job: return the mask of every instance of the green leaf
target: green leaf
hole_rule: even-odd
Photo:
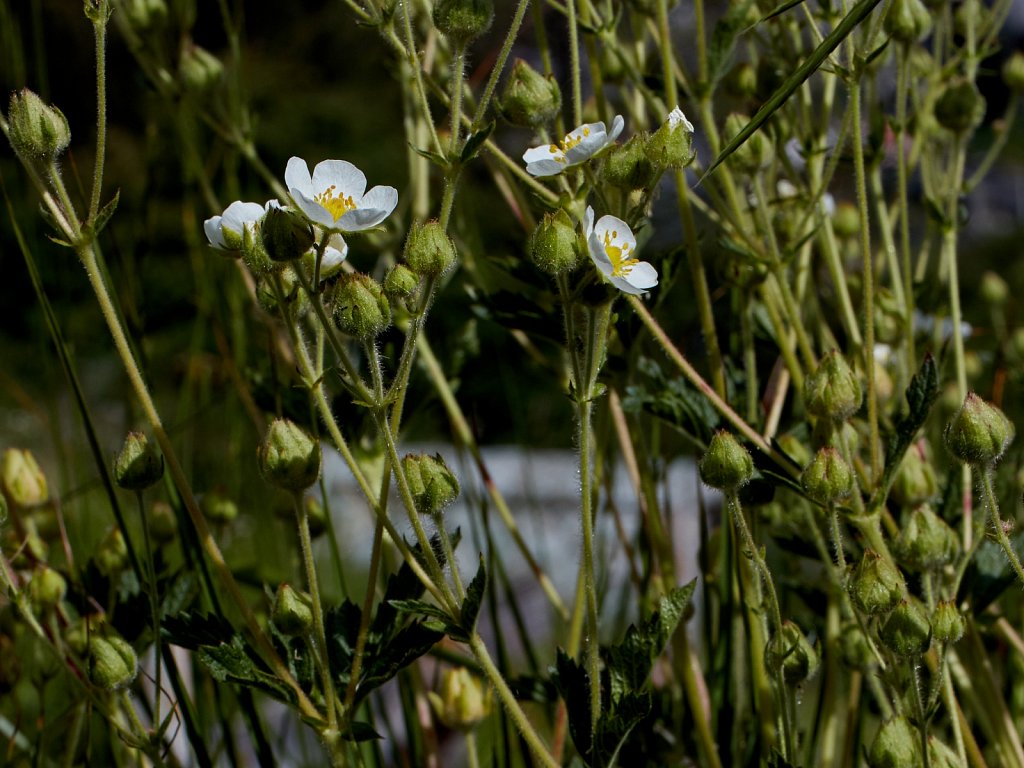
[[[196,650],[202,646],[216,645],[231,641],[235,633],[231,625],[217,614],[204,613],[183,612],[177,615],[164,618],[161,625],[163,637],[170,643],[191,650]]]
[[[119,200],[119,190],[117,190],[111,200],[98,211],[95,217],[89,224],[89,225],[94,236],[99,234],[107,224],[118,206]]]
[[[384,738],[368,723],[359,721],[355,721],[350,723],[349,729],[342,733],[342,737],[348,741],[359,742],[377,740]]]
[[[373,690],[391,679],[402,669],[431,650],[435,644],[444,637],[444,633],[421,623],[414,623],[401,629],[390,642],[367,660],[363,677],[360,681],[356,697],[357,703]]]
[[[411,149],[419,155],[429,160],[444,169],[448,169],[450,165],[449,160],[442,155],[414,146],[410,143],[409,145]]]
[[[470,636],[474,631],[485,592],[487,580],[487,574],[482,553],[477,573],[467,588],[465,599],[461,607],[461,626]]]
[[[648,358],[639,358],[638,368],[650,381],[627,387],[622,406],[629,412],[644,411],[662,419],[692,436],[697,443],[707,443],[720,423],[720,416],[705,396],[681,377],[667,378],[657,363]]]
[[[761,19],[760,22],[764,22],[772,19],[803,3],[806,0],[787,0],[778,6]]]
[[[468,137],[462,150],[460,160],[464,163],[472,159],[490,136],[494,129],[495,123],[493,119],[488,124]]]
[[[552,676],[555,687],[566,703],[570,735],[577,750],[586,764],[590,767],[593,747],[593,733],[591,721],[589,697],[589,677],[584,667],[571,659],[560,647],[556,656],[556,666]]]
[[[271,674],[259,668],[246,644],[240,635],[235,634],[229,643],[222,643],[216,646],[202,646],[199,650],[199,658],[217,682],[230,682],[262,690],[280,701],[291,702],[293,698],[291,690]]]
[[[933,357],[928,353],[922,362],[919,370],[913,377],[907,388],[905,395],[909,408],[908,413],[901,418],[895,427],[895,434],[888,444],[884,473],[879,493],[884,494],[877,499],[883,501],[889,490],[906,451],[913,441],[918,431],[923,425],[939,393],[938,370]]]
[[[731,4],[726,12],[715,25],[708,47],[708,67],[710,83],[706,87],[710,87],[721,79],[728,69],[732,59],[738,37],[744,30],[748,8],[752,5],[752,0],[746,0],[746,2]]]
[[[431,603],[420,600],[390,600],[390,605],[394,607],[399,613],[408,614],[416,616],[424,616],[437,618],[446,623],[450,622],[452,617],[447,611]]]
[[[987,539],[979,547],[967,568],[957,599],[958,603],[969,596],[972,614],[980,615],[983,610],[1000,596],[1016,579],[1005,552],[999,544]],[[1010,544],[1020,559],[1024,559],[1024,530],[1020,530],[1010,537]]]
[[[710,175],[772,116],[793,93],[812,75],[825,60],[842,42],[871,12],[879,4],[880,0],[860,0],[833,30],[757,112],[746,125],[722,150],[700,179],[698,184]]]

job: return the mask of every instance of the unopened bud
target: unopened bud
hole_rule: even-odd
[[[893,610],[879,631],[879,637],[883,644],[897,655],[905,657],[913,657],[923,655],[929,648],[931,637],[931,627],[927,617],[915,602],[903,600]]]
[[[781,635],[773,637],[765,646],[765,665],[771,670],[781,669],[785,681],[790,684],[801,683],[811,678],[816,672],[820,661],[818,653],[795,622],[783,621]]]
[[[839,639],[839,649],[842,660],[848,667],[858,670],[865,670],[874,662],[875,656],[861,627],[856,622],[852,621],[843,627]]]
[[[991,271],[987,271],[982,274],[980,289],[980,295],[987,304],[1001,306],[1005,305],[1009,297],[1009,287],[1004,279],[996,273]]]
[[[122,5],[130,26],[140,31],[146,31],[163,27],[168,17],[168,9],[164,0],[129,0]]]
[[[224,67],[221,61],[210,52],[196,45],[189,43],[183,49],[179,65],[181,79],[186,89],[198,93],[206,92],[219,84],[223,76]]]
[[[807,377],[804,390],[805,404],[808,412],[815,416],[835,422],[842,422],[850,417],[860,408],[862,400],[862,392],[859,380],[844,358],[837,351],[833,350],[822,359],[814,373]]]
[[[689,166],[696,156],[692,146],[694,127],[679,108],[675,107],[664,122],[646,143],[645,150],[650,161],[659,169],[678,169]]]
[[[936,606],[932,618],[932,628],[933,636],[937,641],[947,643],[955,643],[963,636],[965,628],[965,619],[952,600],[947,601],[940,601]]]
[[[429,692],[428,697],[436,716],[447,727],[461,731],[470,731],[477,727],[491,712],[491,693],[484,683],[463,667],[448,670],[442,679],[440,694]]]
[[[128,548],[123,534],[119,527],[112,527],[98,545],[94,558],[98,570],[105,576],[109,578],[121,572],[128,564]]]
[[[973,129],[980,124],[985,112],[985,101],[974,83],[964,80],[946,85],[934,104],[933,110],[935,118],[939,125],[954,133],[963,134]]]
[[[145,435],[137,432],[131,432],[127,436],[121,450],[114,461],[114,477],[118,486],[126,490],[142,491],[158,482],[163,474],[163,460],[153,445],[149,443]]]
[[[270,256],[266,249],[261,233],[261,227],[262,221],[244,225],[240,240],[240,248],[243,261],[253,274],[260,278],[281,270],[282,264],[275,262]]]
[[[260,232],[263,248],[271,260],[278,262],[287,262],[301,257],[308,252],[314,242],[314,233],[311,225],[300,216],[280,207],[271,207],[265,214],[260,227]]]
[[[861,222],[859,213],[857,207],[850,203],[845,201],[837,204],[835,210],[832,215],[832,223],[835,233],[842,238],[853,238],[859,233]]]
[[[934,512],[930,505],[924,504],[914,509],[909,515],[897,540],[894,545],[894,549],[901,563],[913,570],[921,571],[937,569],[953,561],[959,550],[959,539],[949,525]]]
[[[542,75],[521,59],[517,59],[513,65],[500,102],[500,110],[505,119],[514,125],[533,128],[546,124],[556,117],[561,107],[561,94],[558,84],[553,78]]]
[[[200,505],[204,515],[211,523],[226,525],[232,522],[238,517],[239,511],[237,504],[222,487],[216,487],[203,494]]]
[[[311,496],[306,496],[303,501],[307,517],[308,526],[312,538],[316,538],[325,532],[327,527],[327,515],[323,505],[318,498]]]
[[[166,501],[157,501],[150,506],[148,523],[152,537],[159,544],[166,544],[171,542],[176,538],[178,531],[178,521],[173,509]]]
[[[868,761],[870,768],[920,768],[923,764],[920,735],[905,717],[896,717],[884,723],[879,730],[869,750]]]
[[[948,450],[961,462],[969,465],[987,467],[998,461],[1014,438],[1015,430],[1013,425],[1000,409],[978,397],[975,393],[969,392],[961,407],[946,426],[944,438]]]
[[[615,146],[607,155],[601,173],[601,180],[610,185],[625,190],[636,190],[649,188],[654,182],[657,172],[646,152],[646,144],[649,139],[648,134],[636,134],[624,144]]]
[[[902,43],[908,44],[916,42],[925,37],[931,28],[932,21],[931,14],[920,0],[893,0],[884,18],[884,29],[892,38]]]
[[[397,264],[388,271],[383,282],[383,292],[390,298],[398,300],[405,300],[413,296],[419,285],[420,277],[404,264]]]
[[[281,418],[273,421],[257,451],[257,457],[260,471],[265,480],[271,485],[289,491],[300,492],[314,484],[319,476],[321,461],[321,451],[319,442],[292,421]]]
[[[578,233],[567,213],[563,210],[545,215],[532,234],[528,244],[528,252],[533,263],[542,271],[550,275],[555,276],[571,271],[579,264],[580,256]]]
[[[26,88],[11,94],[8,116],[10,143],[16,152],[24,159],[42,163],[49,163],[65,150],[70,142],[70,130],[67,120],[61,111],[55,107],[47,104],[35,93]]]
[[[407,237],[403,253],[404,262],[414,272],[425,277],[437,277],[447,272],[456,262],[457,252],[453,242],[439,221],[434,220],[421,224],[414,224]]]
[[[898,569],[887,560],[871,549],[866,549],[849,583],[849,591],[852,602],[861,612],[871,615],[884,613],[895,607],[906,592],[904,580]]]
[[[272,614],[273,623],[281,633],[287,636],[298,636],[306,634],[313,625],[313,619],[311,603],[307,596],[297,592],[288,584],[281,584],[277,591]]]
[[[915,507],[932,499],[938,494],[938,484],[934,469],[928,455],[926,445],[923,440],[918,443],[910,446],[901,463],[894,480],[892,490],[893,498],[904,507]]]
[[[432,17],[435,27],[458,45],[464,45],[478,37],[489,29],[493,20],[494,12],[493,0],[435,0]]]
[[[774,150],[772,141],[764,131],[758,130],[736,149],[732,156],[741,170],[752,175],[770,164]],[[751,119],[747,115],[732,112],[725,121],[724,134],[730,139],[738,135]]]
[[[121,690],[131,684],[137,675],[138,663],[136,654],[130,644],[110,629],[105,627],[102,633],[93,634],[88,640],[88,670],[91,681],[103,689],[111,691]]]
[[[28,586],[30,598],[33,604],[43,610],[48,610],[53,608],[63,600],[67,590],[67,582],[59,572],[48,567],[44,566],[34,572]]]
[[[391,319],[390,305],[381,286],[368,275],[360,273],[341,275],[334,296],[334,316],[336,324],[342,332],[359,339],[370,339],[380,334],[390,325]]]
[[[426,515],[437,515],[458,497],[460,489],[457,479],[447,466],[439,454],[434,456],[422,455],[406,455],[402,461],[403,467],[418,513]]]
[[[1002,69],[1002,77],[1005,84],[1010,90],[1018,93],[1024,91],[1024,54],[1020,51],[1015,51],[1004,63]]]
[[[10,448],[4,451],[0,470],[4,493],[10,503],[17,507],[26,508],[38,506],[47,502],[49,498],[46,478],[30,450]]]
[[[831,447],[825,447],[819,450],[811,464],[804,471],[801,478],[802,487],[811,499],[825,505],[834,503],[850,494],[853,488],[853,474],[849,466],[836,449]]]
[[[713,436],[708,448],[699,464],[700,479],[709,487],[730,492],[748,483],[753,474],[753,460],[746,448],[742,446],[732,434],[724,430],[720,430]]]

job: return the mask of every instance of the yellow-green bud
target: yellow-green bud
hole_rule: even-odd
[[[928,742],[929,764],[931,768],[962,768],[963,764],[957,752],[933,735],[929,735]]]
[[[849,466],[836,449],[831,447],[823,447],[818,451],[810,465],[804,471],[801,478],[802,485],[809,498],[822,504],[831,504],[849,495],[853,488],[853,474]]]
[[[171,542],[176,538],[178,531],[178,523],[177,518],[172,507],[166,501],[157,501],[150,506],[148,523],[152,537],[159,544],[166,544]]]
[[[849,581],[849,591],[852,602],[861,612],[872,615],[884,613],[893,609],[902,598],[906,590],[904,580],[898,569],[873,550],[867,549]]]
[[[493,0],[435,0],[432,17],[435,27],[455,43],[463,45],[478,37],[489,29],[493,20],[494,12]]]
[[[119,487],[126,490],[141,491],[157,483],[163,475],[163,459],[143,433],[130,432],[127,436],[121,450],[115,459],[113,471],[115,480]]]
[[[601,171],[601,180],[610,185],[625,190],[636,190],[649,188],[655,181],[657,173],[646,152],[646,145],[649,139],[648,134],[643,133],[632,136],[625,144],[615,146],[607,155]]]
[[[798,466],[806,466],[811,463],[813,456],[803,441],[798,438],[795,434],[789,432],[780,436],[777,441],[780,449]]]
[[[437,515],[458,497],[460,490],[459,483],[440,455],[435,456],[421,455],[408,455],[403,458],[402,463],[416,506],[416,511],[425,515]]]
[[[752,174],[770,165],[774,150],[772,141],[763,130],[758,130],[745,141],[733,154],[734,161],[742,171]],[[750,120],[748,116],[737,113],[731,113],[726,120],[724,130],[725,136],[731,139],[740,133]]]
[[[300,216],[282,208],[270,207],[263,218],[259,228],[263,248],[271,260],[278,262],[288,262],[301,257],[308,252],[314,242],[314,233],[311,225]]]
[[[122,5],[128,21],[131,26],[140,31],[162,28],[166,22],[168,15],[168,9],[164,0],[129,0]]]
[[[862,391],[858,378],[846,361],[837,351],[833,350],[822,359],[814,373],[805,380],[804,394],[807,411],[815,416],[835,422],[842,422],[850,417],[860,408],[862,400]]]
[[[238,517],[239,511],[236,502],[220,487],[215,487],[202,495],[200,505],[205,517],[211,522],[222,525],[226,525],[232,522]]]
[[[1000,409],[978,397],[975,393],[969,391],[962,406],[947,425],[944,434],[945,443],[949,451],[961,462],[974,466],[988,467],[998,461],[1014,438],[1015,432],[1014,426]]]
[[[182,82],[187,90],[200,93],[210,90],[219,84],[223,76],[224,67],[221,61],[210,52],[194,44],[189,43],[184,47],[179,64],[179,70]]]
[[[883,644],[897,655],[905,657],[915,657],[924,654],[928,649],[931,639],[931,627],[927,617],[918,605],[914,602],[903,600],[893,610],[879,632],[879,637]]]
[[[864,670],[871,666],[876,658],[861,627],[855,622],[851,622],[843,626],[839,637],[841,658],[844,664],[853,669]]]
[[[307,516],[307,520],[311,537],[316,538],[325,532],[327,525],[327,516],[324,508],[319,499],[313,496],[306,496],[303,501]]]
[[[298,636],[306,634],[313,625],[313,617],[310,599],[306,595],[296,592],[289,584],[281,584],[277,591],[272,614],[273,623],[281,633],[287,636]]]
[[[985,110],[985,102],[975,84],[969,81],[961,81],[947,84],[935,102],[933,108],[934,116],[939,125],[953,133],[964,134],[975,128],[982,120]]]
[[[446,233],[440,222],[434,220],[421,224],[414,224],[408,234],[403,253],[404,262],[414,272],[425,277],[437,277],[447,272],[455,264],[457,257],[456,247],[451,239]]]
[[[709,487],[730,492],[748,483],[753,474],[753,460],[746,448],[742,446],[732,434],[724,430],[720,430],[713,436],[708,448],[699,464],[700,479]]]
[[[383,283],[383,291],[387,297],[397,300],[405,300],[411,297],[418,288],[420,279],[416,273],[403,264],[397,264],[391,268],[385,276]]]
[[[472,731],[490,714],[492,701],[490,689],[480,680],[463,667],[447,670],[441,682],[441,693],[429,692],[428,696],[433,710],[438,719],[447,727],[464,732]]]
[[[10,448],[4,451],[2,462],[2,481],[4,493],[10,503],[17,507],[26,508],[38,506],[47,502],[49,498],[46,478],[30,450]]]
[[[561,209],[557,212],[546,214],[531,235],[527,247],[531,260],[542,271],[550,275],[555,276],[571,271],[579,265],[580,253],[578,232],[567,213]]]
[[[321,461],[321,451],[319,442],[292,421],[281,418],[273,420],[257,451],[258,464],[261,474],[269,484],[287,491],[300,492],[314,484],[319,476]]]
[[[765,646],[765,664],[768,669],[773,670],[781,669],[785,681],[790,684],[801,683],[811,678],[817,671],[820,660],[816,649],[811,645],[798,625],[786,619],[782,626],[781,637],[773,637]]]
[[[959,539],[949,525],[934,512],[930,505],[924,504],[914,509],[909,515],[894,546],[894,550],[900,562],[911,569],[919,571],[938,569],[954,560],[959,550]]]
[[[690,165],[696,156],[692,144],[694,128],[677,106],[645,144],[645,151],[652,164],[658,169],[679,169]]]
[[[937,641],[947,643],[955,643],[962,637],[965,629],[965,620],[952,599],[947,601],[941,601],[937,604],[932,617],[932,628],[933,636]]]
[[[1024,91],[1024,54],[1020,51],[1015,51],[1004,63],[1002,69],[1002,77],[1005,84],[1010,90],[1018,93]]]
[[[391,321],[391,311],[389,302],[381,286],[368,275],[360,273],[342,275],[336,287],[334,298],[334,318],[338,327],[342,332],[359,339],[371,339],[387,329]]]
[[[897,717],[888,721],[881,726],[869,750],[868,761],[870,768],[921,768],[923,764],[920,735],[905,717]]]
[[[748,62],[744,61],[734,65],[726,75],[723,84],[726,89],[733,95],[742,100],[748,99],[754,96],[757,90],[757,72],[753,65]]]
[[[512,124],[517,126],[535,128],[547,123],[556,117],[561,107],[561,94],[558,84],[553,78],[542,75],[530,66],[525,60],[517,59],[513,65],[500,102],[500,110],[503,117]]]
[[[928,457],[924,441],[910,447],[900,465],[894,480],[892,488],[892,497],[904,507],[914,507],[932,499],[938,494],[938,484],[934,469]]]
[[[861,221],[857,207],[851,203],[843,201],[837,204],[834,212],[832,216],[832,224],[836,234],[842,238],[853,238],[859,233]]]
[[[43,565],[39,570],[34,572],[28,586],[30,598],[33,604],[42,610],[52,609],[63,600],[67,590],[67,582],[59,572]]]
[[[99,571],[108,578],[120,573],[128,564],[128,554],[127,545],[122,531],[117,527],[112,527],[100,542],[94,556],[94,560]]]
[[[132,683],[137,675],[138,663],[136,654],[130,644],[110,629],[105,627],[103,634],[93,634],[88,640],[88,669],[90,680],[99,687],[111,691],[123,689]]]
[[[67,119],[59,109],[44,102],[37,94],[26,88],[11,94],[8,116],[10,130],[9,137],[12,147],[24,159],[41,163],[49,163],[65,150],[70,142],[70,131]]]
[[[902,43],[910,44],[924,38],[930,30],[932,22],[931,14],[920,0],[893,0],[883,20],[885,30],[892,38]]]
[[[999,275],[991,271],[985,271],[982,276],[980,286],[980,293],[984,301],[989,304],[999,306],[1005,305],[1009,297],[1009,288],[1005,280]]]
[[[282,264],[275,263],[267,251],[261,235],[261,223],[245,225],[241,237],[241,252],[242,260],[254,275],[261,277],[281,270]]]

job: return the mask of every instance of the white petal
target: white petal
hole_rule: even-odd
[[[566,163],[560,163],[550,159],[543,159],[528,164],[526,169],[528,173],[536,177],[545,177],[557,175],[568,167]]]
[[[606,233],[614,233],[611,239],[614,244],[620,247],[627,246],[627,250],[632,251],[636,245],[636,240],[628,224],[620,219],[610,215],[605,215],[598,220],[595,226],[595,234],[603,243]]]
[[[342,160],[326,160],[317,164],[312,174],[312,187],[315,194],[319,194],[331,186],[335,186],[334,195],[337,196],[343,194],[357,200],[362,197],[366,188],[366,178],[362,171],[350,162]]]
[[[594,229],[594,212],[592,206],[587,206],[582,222],[582,225],[585,237],[589,239]]]
[[[329,277],[337,272],[341,267],[347,256],[348,246],[340,235],[332,235],[321,259],[321,278]]]
[[[282,207],[279,201],[275,198],[267,201],[264,205],[264,210],[268,211],[272,209],[278,209]]]
[[[522,158],[528,164],[547,159],[555,160],[559,158],[564,159],[565,155],[559,148],[554,145],[544,145],[530,148],[525,151]]]
[[[354,232],[364,230],[378,225],[390,214],[390,210],[386,210],[378,208],[357,208],[349,211],[342,215],[334,224],[334,228],[347,232]]]
[[[310,197],[306,196],[295,188],[292,192],[293,198],[295,203],[310,220],[329,230],[338,229],[333,216],[330,212]]]
[[[214,216],[204,221],[204,231],[211,245],[216,248],[226,250],[227,246],[222,233],[221,226],[222,216]]]
[[[358,204],[360,208],[368,208],[382,210],[386,211],[385,217],[393,211],[397,205],[398,199],[398,192],[394,187],[388,186],[375,186],[366,193]]]
[[[242,235],[245,225],[260,221],[265,213],[264,207],[257,203],[235,201],[229,205],[222,215],[221,227]]]
[[[611,129],[608,135],[608,143],[615,141],[622,132],[624,128],[624,118],[620,115],[616,115],[613,120]]]
[[[285,172],[285,183],[290,193],[294,196],[295,192],[297,191],[312,197],[313,193],[311,178],[306,161],[297,157],[293,157],[288,160]]]
[[[617,288],[623,292],[632,295],[640,295],[646,291],[631,284],[627,278],[617,277],[609,277],[611,283]]]
[[[588,238],[588,249],[591,259],[601,272],[606,276],[610,276],[613,271],[614,267],[599,236],[594,232]]]
[[[566,158],[570,165],[575,165],[583,162],[595,155],[606,147],[610,142],[601,123],[601,130],[597,132],[593,132],[581,140],[577,145],[570,148],[566,151]]]
[[[646,262],[640,262],[632,266],[626,278],[631,285],[642,290],[651,288],[658,284],[658,275],[657,271],[653,266]]]

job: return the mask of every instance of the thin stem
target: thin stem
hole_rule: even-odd
[[[517,6],[501,49],[494,63],[490,76],[482,94],[472,121],[472,127],[475,129],[479,127],[483,120],[492,97],[518,34],[526,12],[529,6],[529,0],[519,0]]]
[[[89,223],[94,221],[99,209],[105,161],[107,126],[106,108],[107,104],[105,59],[107,24],[109,17],[108,0],[102,0],[98,4],[94,24],[96,72],[97,124],[96,146],[88,218]]]
[[[998,542],[1006,554],[1011,566],[1023,585],[1024,583],[1024,569],[1010,541],[1006,530],[1001,519],[998,502],[995,495],[993,485],[993,466],[984,467],[980,466],[975,468],[980,477],[983,500],[991,518],[989,525],[995,535]]]
[[[582,105],[581,78],[576,0],[567,0],[566,5],[569,40],[570,68],[573,106],[573,126],[582,125]]]
[[[154,684],[155,694],[153,722],[159,724],[161,720],[162,671],[161,652],[162,640],[158,586],[153,555],[154,550],[152,543],[148,517],[145,512],[142,491],[136,491],[137,506],[143,531],[146,553],[146,575],[149,582],[150,604],[153,628],[155,679]]]

